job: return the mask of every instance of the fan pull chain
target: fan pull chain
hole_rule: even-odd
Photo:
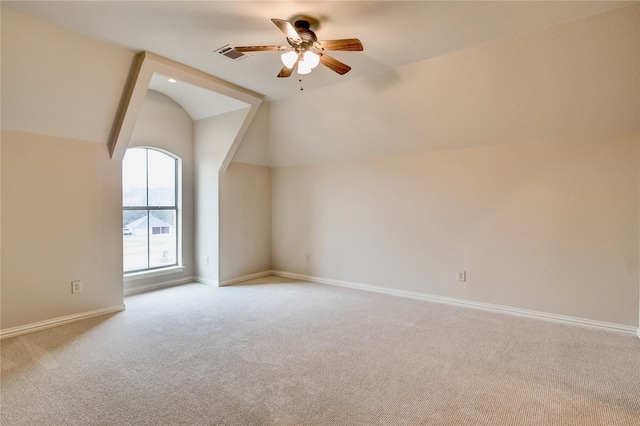
[[[300,88],[301,91],[305,90],[304,89],[302,86],[302,78],[299,78]]]

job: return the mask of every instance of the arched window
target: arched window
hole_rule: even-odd
[[[123,264],[125,273],[144,271],[178,265],[179,255],[178,250],[179,216],[178,212],[179,188],[178,172],[180,159],[172,154],[151,148],[132,148],[127,150],[123,160]]]

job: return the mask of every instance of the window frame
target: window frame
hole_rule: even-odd
[[[147,224],[147,268],[131,270],[124,270],[124,252],[123,255],[123,274],[125,278],[143,277],[160,275],[164,272],[169,273],[179,272],[183,270],[182,261],[182,246],[181,242],[182,222],[181,206],[182,194],[182,184],[181,179],[182,161],[180,157],[170,152],[163,149],[151,146],[135,146],[127,149],[125,153],[130,150],[139,149],[145,151],[145,191],[146,204],[135,206],[125,206],[123,197],[122,204],[122,211],[146,211],[148,219]],[[151,213],[154,211],[171,211],[175,212],[175,262],[170,264],[151,267],[150,252],[151,238],[152,234],[151,219]],[[149,150],[158,152],[171,158],[174,162],[174,192],[173,205],[169,206],[165,206],[149,205]],[[124,234],[123,236],[123,249],[124,247]],[[124,178],[122,184],[124,190]]]

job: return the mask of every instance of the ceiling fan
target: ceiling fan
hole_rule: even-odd
[[[297,72],[301,75],[307,74],[320,63],[337,73],[343,75],[350,71],[351,67],[325,53],[325,51],[363,51],[363,44],[357,38],[334,40],[318,41],[315,33],[312,29],[317,29],[318,21],[307,16],[300,16],[291,19],[294,24],[287,20],[271,18],[271,21],[285,34],[289,46],[238,46],[234,49],[239,52],[282,51],[281,59],[283,63],[283,67],[277,76],[279,78],[289,77],[297,65]]]

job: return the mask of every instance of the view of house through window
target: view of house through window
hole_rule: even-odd
[[[177,265],[178,259],[178,211],[177,207],[178,193],[178,159],[170,154],[151,148],[132,148],[127,150],[123,160],[123,226],[124,272],[135,272]]]

